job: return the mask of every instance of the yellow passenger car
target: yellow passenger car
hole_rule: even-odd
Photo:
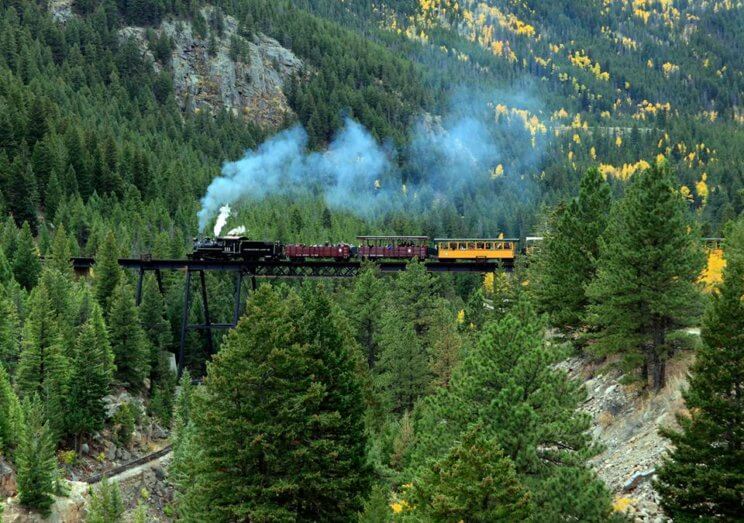
[[[509,238],[502,237],[495,238],[486,238],[434,239],[436,245],[438,258],[440,260],[473,260],[477,261],[500,260],[513,260],[517,256],[519,239]]]

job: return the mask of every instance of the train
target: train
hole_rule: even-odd
[[[378,235],[357,237],[358,244],[330,243],[310,245],[275,241],[261,241],[242,236],[221,236],[213,238],[194,238],[193,249],[189,256],[191,260],[208,261],[302,261],[315,259],[332,260],[340,262],[354,260],[401,260],[440,261],[513,262],[518,254],[519,238],[505,238],[503,234],[493,238],[431,238],[424,236]]]

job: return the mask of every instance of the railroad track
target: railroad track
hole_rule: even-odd
[[[123,473],[136,467],[146,464],[155,460],[161,458],[171,452],[172,448],[172,445],[168,445],[159,450],[136,459],[127,463],[99,473],[90,476],[84,480],[85,483],[94,484],[101,481],[105,478],[109,478]]]

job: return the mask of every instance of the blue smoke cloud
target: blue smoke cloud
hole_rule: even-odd
[[[347,208],[360,196],[374,193],[375,181],[390,169],[390,158],[362,125],[348,118],[344,126],[324,153],[307,151],[308,135],[301,126],[296,125],[273,136],[254,150],[248,150],[242,159],[224,164],[221,175],[213,180],[201,202],[201,209],[198,214],[200,231],[203,231],[222,205],[235,203],[248,199],[261,199],[270,194],[298,194],[309,189],[321,190],[324,194],[330,207]]]
[[[255,149],[248,150],[239,161],[224,163],[221,175],[212,181],[201,201],[201,209],[198,213],[200,231],[204,231],[222,205],[262,199],[270,195],[322,194],[330,208],[347,210],[366,218],[381,216],[388,212],[404,209],[410,212],[442,202],[465,193],[481,196],[494,190],[484,190],[492,181],[491,172],[503,159],[506,139],[529,141],[521,129],[506,128],[496,123],[493,113],[486,108],[488,104],[461,96],[453,106],[449,116],[440,121],[435,118],[422,118],[412,128],[409,145],[402,153],[405,161],[400,169],[391,149],[379,144],[360,123],[348,118],[324,152],[308,152],[308,135],[301,126],[296,125],[273,136]],[[509,147],[510,163],[523,171],[540,156],[539,151],[532,150],[522,159]],[[510,183],[524,184],[515,176]],[[474,111],[474,107],[482,108],[482,112]]]

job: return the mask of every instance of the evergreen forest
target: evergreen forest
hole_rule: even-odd
[[[739,521],[744,508],[744,5],[734,0],[346,0],[0,0],[0,519],[106,522],[390,522]],[[357,236],[426,237],[427,259],[405,259],[392,274],[374,260],[361,260],[345,278],[236,278],[232,272],[206,271],[188,280],[182,270],[136,271],[152,260],[189,260],[205,239],[226,233],[280,246],[363,245]],[[511,242],[513,253],[476,272],[435,272],[434,238]],[[140,484],[120,473],[144,460]]]

